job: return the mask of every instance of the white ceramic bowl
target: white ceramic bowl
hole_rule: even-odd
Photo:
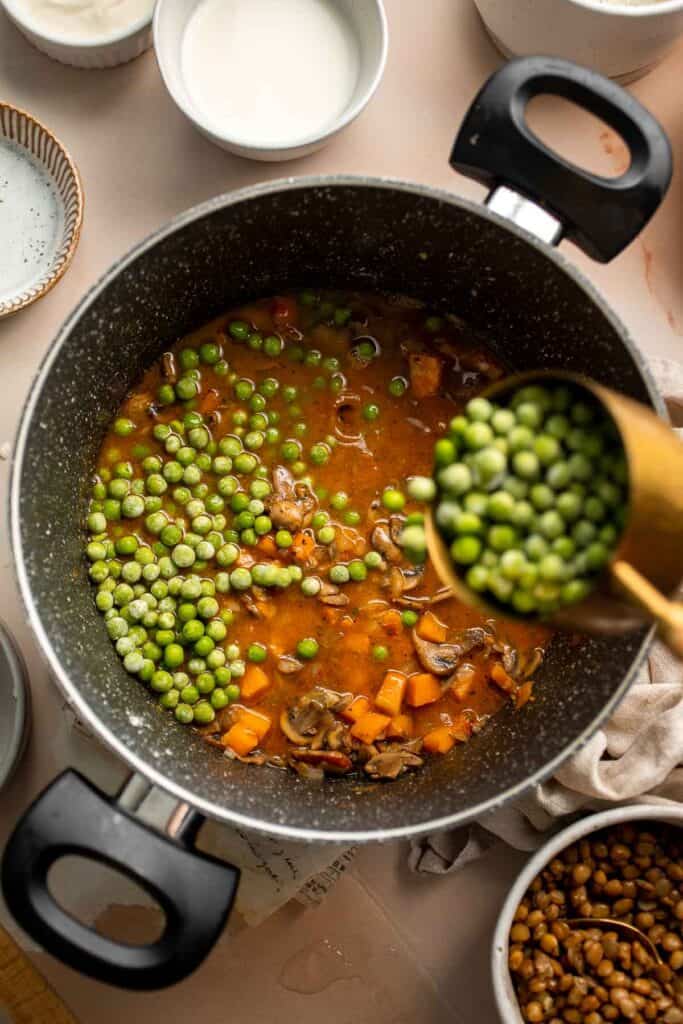
[[[9,18],[29,41],[39,50],[58,62],[80,68],[91,69],[103,69],[126,63],[139,56],[152,46],[152,15],[146,16],[128,28],[111,34],[95,41],[90,40],[74,41],[47,34],[37,21],[31,17],[20,0],[0,0],[1,4]]]
[[[201,0],[157,0],[153,25],[155,51],[163,80],[174,102],[199,131],[220,147],[241,156],[262,161],[283,161],[303,156],[323,146],[355,119],[365,107],[378,87],[385,67],[388,45],[388,30],[382,0],[335,0],[335,6],[351,25],[358,41],[360,54],[360,70],[355,90],[347,106],[335,122],[322,132],[277,146],[258,146],[225,133],[217,133],[194,105],[185,86],[181,70],[181,50],[184,33],[191,16]]]
[[[602,829],[622,822],[651,820],[683,827],[683,808],[659,804],[632,804],[584,817],[558,833],[533,856],[518,876],[503,905],[494,934],[492,953],[492,970],[494,994],[501,1021],[505,1024],[525,1024],[518,1005],[508,966],[509,935],[516,909],[534,878],[556,855],[577,840]]]
[[[484,23],[496,46],[508,57],[541,54],[572,60],[623,82],[631,81],[647,73],[663,58],[683,32],[683,0],[627,0],[617,3],[606,0],[474,0]]]

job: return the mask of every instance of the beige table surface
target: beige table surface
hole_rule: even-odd
[[[186,207],[232,188],[285,175],[346,171],[412,178],[481,199],[481,188],[451,173],[446,160],[457,125],[476,90],[500,62],[468,0],[386,0],[391,39],[387,71],[377,96],[362,117],[326,149],[300,162],[278,165],[252,164],[219,151],[193,131],[164,93],[152,52],[128,66],[99,73],[64,68],[33,50],[0,14],[0,97],[30,111],[62,137],[81,169],[86,195],[85,229],[73,265],[57,288],[37,305],[0,325],[0,444],[11,443],[28,386],[60,322],[87,288],[130,245]],[[276,1020],[338,1024],[486,1024],[495,1018],[488,977],[488,949],[497,906],[524,858],[500,847],[455,878],[425,880],[408,874],[404,845],[365,848],[321,908],[305,911],[291,904],[261,926],[222,940],[203,968],[187,982],[161,994],[131,995],[97,985],[40,954],[34,958],[83,1022],[141,1024],[148,1021],[259,1024]],[[611,267],[593,265],[569,246],[566,253],[587,270],[650,357],[678,358],[683,336],[683,183],[679,172],[664,206],[642,236]],[[0,462],[0,614],[13,629],[29,665],[35,710],[33,740],[16,778],[0,799],[0,842],[21,809],[64,764],[61,705],[51,686],[20,607],[11,571],[5,524],[8,461]],[[608,174],[623,168],[624,148],[612,131],[559,101],[539,109],[537,125],[568,155]],[[679,165],[683,160],[683,45],[659,69],[631,88],[669,131]]]

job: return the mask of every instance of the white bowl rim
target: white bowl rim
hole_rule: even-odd
[[[622,822],[636,820],[655,820],[665,823],[675,821],[683,825],[683,807],[674,803],[647,803],[625,805],[583,816],[557,833],[537,851],[520,872],[506,897],[498,917],[491,950],[492,981],[497,1010],[502,1024],[524,1024],[516,1005],[511,1009],[509,994],[505,985],[505,979],[509,974],[507,951],[509,944],[509,933],[515,911],[530,883],[543,867],[558,853],[577,840],[591,833]]]
[[[670,13],[683,12],[683,0],[650,0],[644,3],[634,5],[622,3],[606,2],[599,0],[566,0],[569,4],[607,16],[618,16],[637,18],[654,17]]]
[[[243,140],[238,137],[218,132],[215,127],[202,119],[201,112],[186,104],[172,87],[165,72],[168,62],[157,44],[162,8],[172,0],[157,0],[153,16],[153,26],[154,48],[160,73],[167,90],[177,106],[189,120],[211,136],[230,146],[238,147],[245,152],[254,152],[285,153],[289,151],[316,144],[321,144],[340,131],[357,118],[370,101],[378,87],[384,73],[388,50],[388,24],[383,0],[369,0],[377,10],[380,25],[381,48],[374,74],[366,90],[354,104],[346,108],[338,118],[323,132],[314,133],[279,144],[258,143]]]
[[[52,44],[76,51],[81,50],[95,50],[125,41],[152,24],[153,12],[143,17],[126,27],[96,39],[91,38],[82,40],[55,35],[48,33],[23,10],[16,4],[16,0],[0,0],[0,6],[4,7],[10,17],[29,32],[38,38]]]

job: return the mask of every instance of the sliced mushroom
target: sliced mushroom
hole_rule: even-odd
[[[325,773],[321,767],[308,764],[300,760],[291,760],[290,764],[292,768],[299,776],[303,781],[314,783],[322,783],[325,777]]]
[[[354,755],[357,762],[363,765],[381,752],[375,744],[368,744],[362,743],[354,747]]]
[[[389,531],[392,541],[400,546],[400,540],[405,524],[405,516],[397,514],[390,515],[389,524]]]
[[[324,740],[324,744],[328,750],[339,750],[344,746],[348,746],[349,740],[347,730],[342,723],[336,721],[327,731]]]
[[[316,735],[320,728],[322,720],[326,710],[321,704],[312,702],[304,705],[299,704],[289,711],[289,719],[292,724],[294,730],[300,735],[312,737]],[[305,742],[310,743],[311,739]]]
[[[379,753],[365,763],[364,770],[368,775],[374,778],[395,779],[407,769],[420,767],[424,761],[416,754],[404,750],[402,751],[392,751]]]
[[[537,647],[531,653],[525,663],[523,669],[522,676],[527,679],[534,675],[543,660],[544,654],[543,649]]]
[[[310,750],[316,750],[328,747],[327,740],[327,736],[332,727],[336,726],[336,722],[330,712],[324,712],[317,732],[310,743]]]
[[[326,687],[320,686],[316,686],[310,691],[302,696],[299,703],[304,707],[312,706],[326,710],[330,710],[338,713],[346,709],[353,699],[352,693],[336,691]]]
[[[418,566],[407,569],[403,569],[397,566],[392,566],[389,573],[389,586],[392,599],[396,600],[405,593],[414,589],[419,585],[423,578],[424,574],[424,566]]]
[[[274,526],[295,532],[302,528],[305,516],[312,511],[316,504],[316,499],[305,484],[296,483],[289,470],[282,466],[276,466],[273,472],[273,494],[267,502],[267,506],[271,520]]]
[[[176,371],[174,355],[170,352],[166,352],[162,354],[161,363],[161,374],[164,380],[175,382],[176,378]]]
[[[451,675],[455,670],[461,658],[475,647],[480,646],[485,642],[485,631],[478,627],[472,627],[461,632],[455,641],[446,643],[435,643],[422,639],[414,629],[412,637],[418,659],[423,668],[437,676]]]
[[[227,732],[231,727],[233,723],[232,707],[228,706],[217,713],[215,721],[217,725],[217,731],[221,733]]]
[[[505,670],[511,677],[516,678],[519,670],[519,658],[518,651],[510,645],[503,645],[502,658],[502,663]]]
[[[399,744],[401,750],[414,754],[418,754],[422,751],[423,745],[423,739],[419,737]]]
[[[281,673],[287,675],[293,674],[301,671],[304,667],[303,663],[291,655],[282,655],[278,660],[276,664],[277,670]]]
[[[333,607],[343,607],[349,604],[349,596],[341,592],[339,587],[324,581],[319,593],[318,598],[319,602],[325,605]]]
[[[238,599],[244,606],[250,615],[258,619],[263,618],[262,614],[252,596],[247,590],[239,594]]]
[[[386,525],[378,524],[374,529],[371,536],[371,540],[372,546],[376,549],[391,563],[396,564],[402,560],[402,552],[400,547],[394,542]]]
[[[394,600],[400,606],[410,608],[427,608],[451,599],[455,596],[453,590],[449,587],[443,587],[430,596],[403,595]]]
[[[292,532],[296,532],[302,527],[304,514],[295,499],[288,499],[275,496],[270,502],[268,507],[269,515],[274,526],[279,529],[286,529]]]
[[[274,492],[279,496],[286,497],[294,497],[294,478],[288,469],[283,466],[279,465],[274,468],[272,476]]]
[[[280,718],[280,729],[290,741],[300,746],[322,746],[328,730],[335,725],[331,712],[342,712],[353,698],[351,694],[336,691],[318,686],[299,698],[292,708],[282,711]]]
[[[302,762],[308,765],[321,768],[328,774],[345,774],[353,768],[351,759],[347,755],[340,751],[310,750],[293,750],[290,755],[291,760],[295,762]]]
[[[290,712],[284,708],[280,715],[279,723],[282,732],[290,741],[298,746],[305,746],[311,742],[311,738],[304,735],[296,729],[290,718]]]

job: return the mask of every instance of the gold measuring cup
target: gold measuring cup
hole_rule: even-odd
[[[629,475],[628,517],[618,546],[609,564],[597,579],[595,588],[586,599],[551,616],[548,622],[560,628],[597,633],[622,633],[638,627],[648,620],[656,623],[663,640],[678,657],[683,659],[683,603],[677,603],[671,597],[683,577],[683,444],[669,426],[647,407],[581,376],[564,372],[538,371],[511,376],[497,382],[482,393],[492,401],[528,383],[569,382],[590,393],[610,415],[619,432],[627,460]],[[426,523],[427,543],[430,556],[441,579],[464,602],[498,614],[502,609],[489,604],[467,586],[455,570],[446,544],[439,533],[430,511]],[[515,618],[515,611],[505,609],[505,614]]]

